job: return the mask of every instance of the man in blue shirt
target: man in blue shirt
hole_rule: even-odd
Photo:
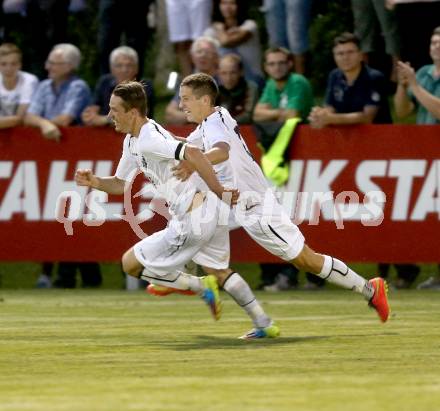
[[[91,97],[90,89],[86,83],[75,75],[75,72],[79,66],[81,58],[81,54],[78,48],[71,44],[57,44],[51,51],[46,62],[46,69],[48,72],[48,79],[41,82],[32,99],[26,116],[24,121],[26,125],[40,128],[42,135],[47,138],[59,140],[61,133],[58,126],[67,126],[80,123],[80,116],[85,107],[90,103]]]
[[[324,127],[328,125],[344,125],[378,123],[392,123],[386,93],[386,83],[383,74],[369,67],[362,62],[363,57],[359,45],[358,37],[350,33],[343,33],[335,38],[333,52],[337,68],[330,73],[326,92],[325,107],[314,107],[309,117],[310,123],[313,127]]]

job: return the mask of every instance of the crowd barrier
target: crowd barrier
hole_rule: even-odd
[[[315,130],[303,125],[297,130],[290,148],[290,179],[280,192],[280,199],[300,228],[311,248],[351,261],[390,262],[440,262],[439,231],[440,194],[440,126],[382,125],[366,125]],[[118,261],[123,253],[143,235],[156,231],[166,224],[166,218],[152,212],[152,208],[163,209],[162,205],[150,203],[151,195],[147,181],[138,175],[131,193],[137,197],[108,196],[75,186],[73,179],[76,168],[91,168],[97,175],[109,175],[114,172],[121,154],[122,136],[106,128],[71,127],[63,129],[61,142],[45,140],[36,129],[20,128],[0,130],[0,261]],[[232,261],[278,261],[250,239],[243,229],[231,232]],[[252,128],[244,125],[240,131],[257,160],[260,155]],[[168,127],[176,135],[188,136],[192,127]],[[76,194],[60,202],[59,193],[73,190]]]

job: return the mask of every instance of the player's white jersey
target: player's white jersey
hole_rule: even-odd
[[[207,191],[207,186],[195,172],[185,183],[174,177],[171,168],[177,164],[177,160],[183,159],[184,146],[185,144],[174,139],[171,134],[153,120],[149,120],[141,129],[138,137],[134,137],[129,134],[124,138],[122,155],[115,174],[117,178],[124,180],[131,180],[136,170],[140,169],[151,182],[157,191],[159,196],[165,199],[169,207],[170,214],[182,215],[188,210],[196,191]]]
[[[251,202],[264,202],[263,197],[270,187],[259,165],[253,158],[244,140],[240,134],[237,122],[233,119],[228,110],[222,107],[216,107],[215,112],[210,115],[199,125],[195,131],[188,136],[188,142],[195,145],[208,152],[216,143],[223,142],[228,144],[230,148],[229,155],[229,160],[214,166],[218,178],[220,182],[227,180],[234,181],[234,185],[240,192],[240,198],[248,203]],[[253,201],[248,197],[249,193],[256,193],[258,196],[252,196]]]

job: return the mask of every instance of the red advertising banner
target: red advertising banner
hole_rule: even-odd
[[[280,199],[300,228],[311,248],[351,261],[392,262],[440,262],[440,248],[437,241],[440,225],[440,126],[369,125],[365,126],[331,128],[315,130],[303,125],[296,131],[290,150],[290,179],[280,191]],[[72,127],[64,129],[61,143],[43,139],[37,129],[19,128],[0,131],[0,261],[115,261],[145,233],[150,234],[164,227],[166,219],[153,211],[163,209],[162,205],[150,201],[153,196],[148,181],[138,175],[129,196],[111,196],[76,186],[73,180],[76,168],[90,168],[98,175],[112,175],[120,158],[123,136],[105,128]],[[242,229],[231,232],[232,261],[278,261],[253,242]],[[256,158],[260,155],[252,128],[246,125],[240,130]],[[185,136],[191,131],[191,127],[168,127],[175,134]],[[71,192],[69,197],[58,196],[65,191]]]

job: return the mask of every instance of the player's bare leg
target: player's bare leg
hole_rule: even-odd
[[[317,275],[333,284],[352,290],[363,295],[369,302],[370,306],[375,308],[382,322],[387,321],[389,314],[389,307],[387,299],[387,286],[385,282],[382,278],[375,278],[368,281],[352,270],[343,262],[333,257],[316,253],[305,244],[303,249],[297,257],[290,262],[297,267],[297,268]]]
[[[147,269],[142,266],[135,256],[134,249],[130,248],[122,257],[122,265],[123,271],[127,274],[137,278],[141,278],[151,283],[160,286],[172,287],[179,290],[188,290],[195,294],[198,294],[209,306],[214,319],[218,320],[221,314],[222,305],[219,297],[217,281],[213,276],[209,276],[202,278],[198,277],[178,271],[159,278],[149,273]]]

